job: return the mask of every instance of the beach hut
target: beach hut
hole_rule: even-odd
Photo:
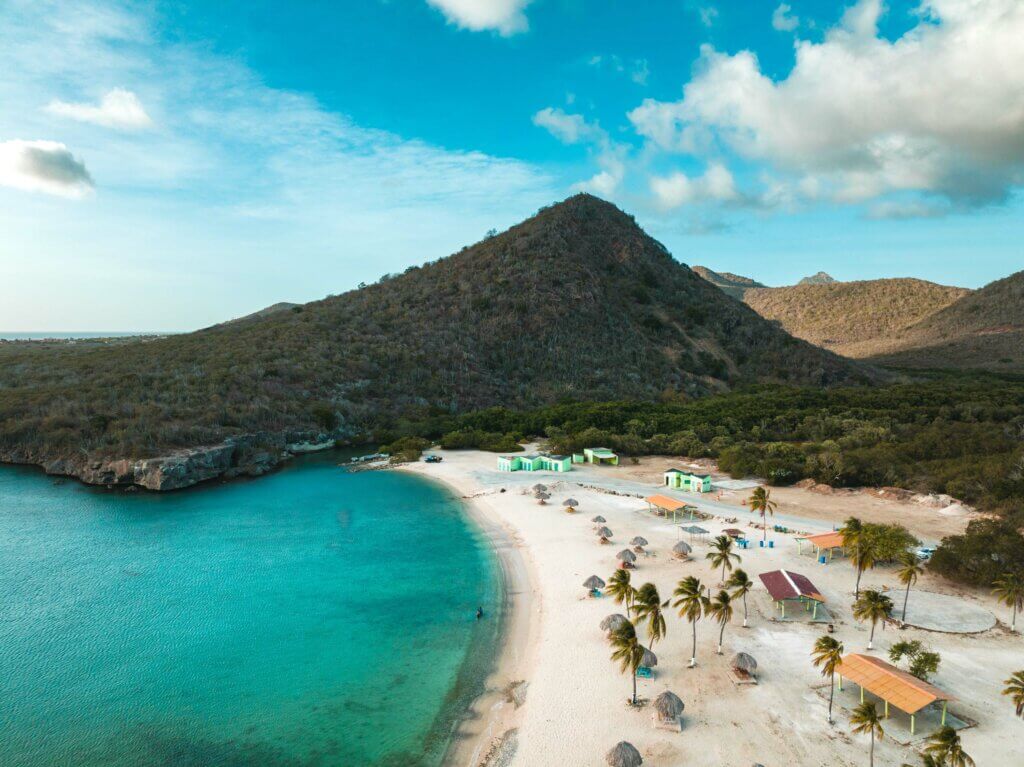
[[[689,558],[692,551],[692,547],[684,541],[679,541],[672,547],[672,554],[675,558],[684,560]]]
[[[629,742],[621,741],[606,754],[606,763],[611,767],[641,767],[643,760],[638,750]]]
[[[592,464],[603,464],[618,465],[619,459],[617,455],[609,449],[601,447],[595,448],[584,448],[584,455],[585,461]]]
[[[690,525],[688,526],[679,526],[680,535],[683,533],[689,533],[691,542],[695,537],[704,541],[709,531],[701,527],[694,525]]]
[[[601,596],[600,589],[604,588],[605,582],[599,577],[595,575],[592,575],[583,582],[583,586],[588,590],[588,595],[593,596]]]
[[[670,691],[665,691],[656,698],[653,705],[656,724],[681,728],[681,723],[680,718],[684,710],[684,705],[681,699],[676,695]]]
[[[710,475],[699,475],[691,472],[687,472],[674,468],[670,468],[663,473],[663,482],[664,486],[675,489],[699,493],[706,493],[711,491],[712,487],[712,481]]]
[[[656,494],[645,498],[650,511],[659,516],[665,516],[672,515],[673,523],[676,519],[676,516],[682,511],[689,507],[685,502],[663,495]]]
[[[884,717],[889,718],[890,705],[909,715],[911,736],[915,734],[916,716],[924,709],[938,702],[942,703],[941,726],[946,724],[948,702],[956,699],[939,688],[908,673],[879,658],[853,653],[843,657],[836,671],[841,691],[844,679],[858,685],[862,704],[865,690],[884,701]]]
[[[600,624],[600,629],[609,633],[616,631],[621,627],[630,622],[626,617],[620,614],[610,614],[603,619]]]
[[[740,652],[733,656],[730,665],[734,674],[738,677],[741,682],[749,682],[756,683],[757,663],[755,659],[750,655],[744,652]]]
[[[567,472],[572,469],[571,460],[569,456],[547,454],[540,454],[541,469],[556,472]]]
[[[497,471],[510,472],[520,471],[520,462],[518,456],[499,456],[497,459]]]
[[[570,498],[563,501],[563,505],[569,513],[574,513],[578,507],[579,503],[576,499]]]
[[[637,676],[644,678],[651,678],[653,674],[652,668],[657,665],[658,661],[657,657],[649,648],[643,648],[643,653],[640,665],[637,670]]]
[[[803,546],[808,543],[816,559],[822,562],[824,557],[831,561],[836,551],[843,552],[844,544],[844,535],[839,530],[827,533],[797,537],[798,549],[798,554],[802,554]]]
[[[826,600],[817,588],[806,576],[787,570],[777,570],[759,574],[759,578],[765,586],[772,599],[780,609],[782,618],[785,618],[786,602],[795,602],[804,606],[805,610],[812,610],[812,620],[816,619],[819,606],[824,604]]]

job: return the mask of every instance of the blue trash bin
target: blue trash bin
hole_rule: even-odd
[[[826,564],[826,557],[825,555],[821,555],[820,557],[819,555],[819,563],[823,565]]]
[[[765,544],[763,539],[758,542],[759,543],[759,547],[761,547],[763,548]]]
[[[770,548],[774,548],[774,541],[772,540],[771,539],[768,543],[768,547]]]

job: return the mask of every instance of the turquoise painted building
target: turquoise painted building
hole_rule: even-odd
[[[712,484],[710,475],[699,475],[672,468],[664,472],[664,484],[666,487],[693,492],[702,493],[710,492],[712,488]]]
[[[571,470],[571,458],[567,456],[543,454],[526,454],[528,455],[504,456],[499,456],[497,460],[497,467],[499,471],[511,472],[520,471],[543,471],[566,472]]]
[[[607,463],[613,465],[618,465],[619,459],[617,455],[609,449],[601,447],[595,448],[584,448],[584,457],[586,462],[596,464]]]

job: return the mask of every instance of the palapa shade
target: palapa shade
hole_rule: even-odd
[[[627,742],[621,741],[606,754],[606,761],[609,767],[640,767],[643,762],[641,755],[633,745]]]
[[[684,558],[692,552],[692,547],[684,541],[680,541],[673,546],[672,550],[672,554],[680,558]]]
[[[562,505],[569,507],[575,507],[579,505],[579,502],[573,498],[569,498],[564,501]]]
[[[610,632],[618,630],[622,626],[630,622],[626,617],[620,614],[610,614],[603,619],[600,624],[600,628],[604,631]]]
[[[600,537],[610,538],[613,533],[609,528],[605,527],[600,527],[595,533]]]
[[[731,661],[732,668],[746,673],[752,676],[757,673],[757,660],[745,652],[740,652],[735,655]]]
[[[680,698],[670,691],[665,691],[658,696],[654,702],[654,707],[660,717],[664,719],[677,719],[682,713],[684,709],[684,704]]]
[[[582,585],[588,589],[599,589],[605,587],[605,582],[599,577],[595,575],[592,575],[585,580]]]
[[[630,542],[631,545],[636,546],[648,546],[648,541],[641,536],[635,536]]]
[[[537,491],[534,498],[545,500],[549,499],[551,496],[547,492],[541,491]]]
[[[531,488],[536,492],[542,492],[548,489],[546,485],[538,483]]]
[[[632,563],[636,561],[636,555],[631,551],[627,549],[624,549],[615,556],[618,560]]]
[[[591,521],[596,524],[603,524],[607,521],[603,516],[599,515],[593,517]]]
[[[643,648],[643,655],[640,666],[651,668],[657,665],[658,661],[657,656],[648,648]]]

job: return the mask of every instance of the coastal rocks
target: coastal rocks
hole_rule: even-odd
[[[224,444],[216,446],[183,450],[168,456],[142,460],[135,463],[133,483],[150,490],[161,491],[180,489],[221,475],[230,470],[235,449],[234,445]]]

